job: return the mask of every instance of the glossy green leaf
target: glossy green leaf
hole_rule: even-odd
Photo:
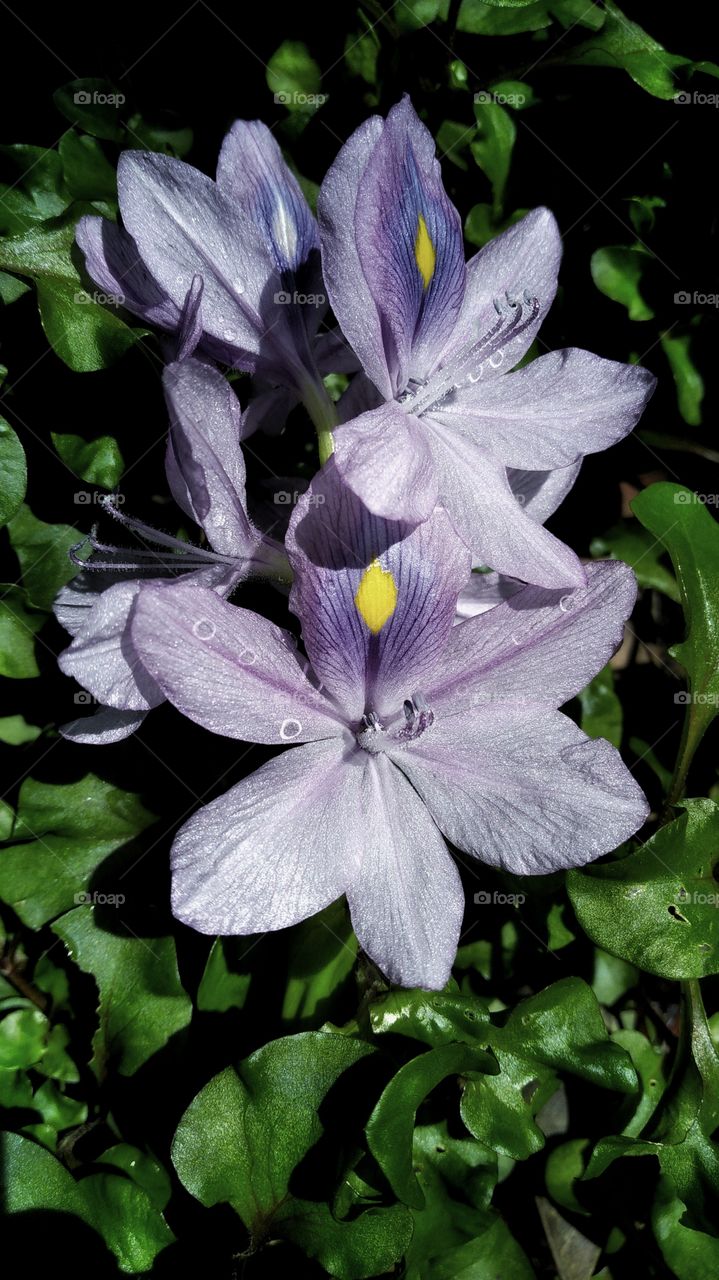
[[[124,95],[108,81],[98,78],[85,78],[75,80],[57,89],[53,96],[56,107],[73,126],[79,126],[85,132],[102,139],[118,142],[123,141],[124,133],[120,120],[120,113],[125,101]]]
[[[49,1024],[44,1014],[39,1009],[25,1008],[8,1013],[0,1019],[0,1068],[7,1070],[15,1070],[31,1067],[41,1059],[45,1051]]]
[[[41,609],[50,609],[60,588],[77,574],[77,566],[69,559],[68,551],[81,540],[77,529],[64,524],[48,524],[34,516],[29,507],[23,504],[8,526],[10,541],[20,564],[23,585],[26,591],[29,603]]]
[[[639,520],[670,554],[679,584],[686,625],[686,639],[670,651],[686,670],[689,682],[686,740],[694,748],[719,709],[719,598],[716,587],[719,570],[719,526],[694,493],[679,485],[661,482],[646,489],[633,500],[632,507]]]
[[[191,1003],[180,982],[174,940],[170,937],[139,937],[125,929],[121,921],[113,922],[114,933],[103,928],[96,918],[95,907],[81,906],[58,919],[52,927],[65,944],[71,957],[80,968],[94,977],[99,990],[99,1027],[93,1042],[95,1069],[102,1074],[110,1063],[123,1075],[131,1075],[175,1036],[187,1028],[191,1017]]]
[[[243,963],[243,954],[254,945],[244,939],[218,938],[213,942],[197,993],[197,1008],[207,1012],[225,1012],[231,1009],[242,1009],[249,993],[252,976],[249,965]]]
[[[287,40],[281,45],[269,59],[266,76],[268,86],[275,98],[275,102],[283,106],[289,111],[310,114],[321,104],[321,71],[304,42]]]
[[[610,246],[596,250],[591,256],[591,271],[594,282],[599,291],[612,300],[620,303],[627,308],[630,320],[643,321],[651,319],[655,314],[641,295],[640,288],[644,272],[650,259],[643,249],[623,246]]]
[[[501,215],[506,185],[508,179],[513,149],[516,138],[516,127],[508,111],[493,101],[488,92],[486,101],[481,100],[482,94],[475,95],[474,109],[477,125],[478,135],[471,144],[471,151],[476,163],[488,178],[492,189],[492,202],[495,218]]]
[[[289,1238],[333,1274],[347,1280],[378,1274],[391,1268],[405,1250],[412,1230],[408,1212],[398,1206],[388,1209],[369,1208],[350,1221],[336,1220],[326,1205],[298,1198],[301,1185],[292,1175],[304,1157],[323,1136],[323,1125],[318,1113],[323,1100],[344,1074],[374,1051],[366,1044],[329,1031],[302,1033],[271,1042],[239,1064],[237,1071],[230,1067],[210,1081],[190,1105],[179,1123],[172,1149],[173,1162],[183,1184],[204,1206],[231,1203],[258,1245],[266,1236]],[[212,1161],[205,1159],[208,1148],[212,1150]]]
[[[346,905],[340,900],[298,926],[293,933],[288,960],[288,977],[282,1012],[282,1020],[303,1025],[324,1021],[330,1016],[332,999],[352,973],[357,959],[357,941],[352,930]]]
[[[662,1178],[652,1212],[652,1227],[666,1263],[677,1280],[705,1280],[719,1271],[719,1238],[688,1224],[686,1217],[687,1207],[679,1197],[675,1195],[671,1178]]]
[[[117,1258],[121,1270],[133,1275],[146,1274],[150,1271],[157,1255],[176,1238],[162,1215],[153,1205],[143,1189],[134,1180],[113,1174],[95,1173],[83,1179],[80,1185],[91,1219]]]
[[[28,292],[30,286],[18,278],[0,270],[0,300],[5,305],[10,305]],[[0,375],[0,385],[3,379]]]
[[[424,1208],[424,1196],[413,1169],[412,1138],[417,1110],[429,1093],[448,1076],[472,1072],[496,1071],[496,1063],[491,1055],[476,1046],[461,1044],[444,1044],[419,1055],[400,1068],[386,1087],[370,1118],[366,1129],[369,1146],[397,1197],[415,1209]]]
[[[64,785],[44,784],[31,778],[25,780],[20,789],[17,818],[12,835],[13,844],[0,852],[0,899],[10,904],[23,922],[36,928],[87,899],[90,882],[95,887],[95,874],[109,855],[134,839],[155,820],[135,796],[89,774],[80,782]]]
[[[661,335],[661,345],[669,363],[676,388],[678,405],[681,416],[688,425],[697,426],[702,423],[702,403],[704,396],[704,382],[691,357],[691,334],[676,335],[670,332],[666,332]]]
[[[7,422],[0,415],[0,526],[5,525],[17,512],[24,499],[27,481],[27,467],[23,448],[16,434]]]
[[[117,183],[115,170],[106,157],[101,145],[96,139],[78,133],[71,128],[61,138],[58,148],[67,187],[74,199],[85,201],[101,201],[114,202],[117,198]]]
[[[614,689],[614,674],[612,668],[607,664],[579,695],[582,710],[581,728],[591,738],[604,738],[619,748],[622,737],[623,711],[621,703]]]
[[[606,19],[600,32],[579,46],[563,51],[561,61],[571,65],[619,68],[624,69],[639,86],[658,98],[673,99],[677,91],[677,79],[675,73],[679,68],[692,66],[690,59],[670,53],[644,29],[627,17],[612,0],[604,0]]]
[[[593,539],[590,546],[591,554],[596,557],[622,560],[633,569],[640,587],[658,590],[678,603],[680,599],[679,587],[671,569],[661,562],[666,553],[662,543],[636,520],[630,519],[616,525],[601,537]]]
[[[130,328],[111,307],[101,304],[115,301],[86,283],[78,271],[74,220],[67,219],[35,227],[26,233],[0,242],[0,268],[31,278],[36,284],[41,317],[48,340],[55,351],[70,368],[79,372],[89,372],[108,367],[149,330]]]
[[[550,25],[551,19],[543,0],[537,0],[518,9],[512,8],[500,8],[490,3],[485,3],[481,0],[462,0],[457,19],[457,30],[465,33],[487,35],[508,35],[528,31],[537,31]]]
[[[43,731],[36,726],[29,725],[22,716],[18,715],[0,717],[0,741],[10,745],[23,745],[30,742],[36,741]]]
[[[712,872],[719,859],[719,807],[709,800],[700,799],[684,801],[685,813],[659,830],[640,850],[623,859],[568,872],[567,888],[582,928],[599,946],[650,972],[673,980],[703,976],[719,972],[719,887]]]
[[[39,674],[35,653],[34,637],[44,623],[44,617],[27,608],[27,596],[23,589],[12,584],[2,584],[0,588],[0,675],[16,679],[32,678]]]
[[[155,1208],[163,1210],[169,1201],[172,1189],[170,1179],[166,1170],[154,1157],[127,1143],[119,1143],[105,1150],[98,1158],[98,1163],[110,1165],[121,1170],[144,1190]]]
[[[89,484],[98,486],[111,490],[116,488],[124,469],[124,463],[116,440],[109,436],[103,436],[91,441],[86,441],[77,435],[52,433],[51,437],[58,454],[73,473]]]

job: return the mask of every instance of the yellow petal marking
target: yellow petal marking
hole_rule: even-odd
[[[354,601],[360,615],[372,634],[377,634],[383,627],[395,611],[397,600],[397,589],[392,573],[383,569],[378,559],[374,559],[362,576]]]
[[[423,215],[419,213],[417,230],[414,247],[415,260],[423,280],[423,286],[425,290],[428,288],[434,273],[436,260],[436,253]]]

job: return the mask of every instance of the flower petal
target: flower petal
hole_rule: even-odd
[[[523,589],[525,584],[493,572],[473,572],[468,582],[459,594],[455,619],[455,624],[462,622],[486,612],[514,596]]]
[[[171,584],[145,583],[136,602],[131,625],[133,645],[165,696],[186,716],[216,733],[253,742],[282,744],[333,737],[343,733],[342,722],[331,702],[318,691],[305,673],[308,663],[299,656],[292,635],[255,613],[228,603],[211,589],[180,580]]]
[[[507,468],[507,477],[511,488],[526,514],[542,525],[559,506],[574,485],[582,465],[582,459],[580,458],[569,466],[545,471],[533,471]]]
[[[395,395],[405,389],[410,378],[422,381],[430,375],[449,339],[463,302],[465,271],[461,218],[444,191],[434,140],[406,96],[389,113],[383,129],[367,161],[359,183],[355,215],[355,231],[362,271],[378,308]]]
[[[246,472],[240,443],[242,414],[236,395],[225,377],[216,369],[194,358],[168,365],[163,374],[163,384],[171,420],[170,438],[168,444],[168,479],[177,502],[203,529],[213,549],[221,554],[249,557],[256,548],[260,535],[251,525],[247,515],[245,490]]]
[[[373,116],[364,122],[343,146],[321,185],[317,208],[322,254],[323,273],[333,311],[347,340],[359,358],[367,374],[385,397],[392,398],[394,389],[386,352],[378,306],[363,271],[355,231],[359,185],[365,167],[384,126],[380,116]]]
[[[354,929],[361,946],[392,983],[440,991],[446,985],[455,956],[463,917],[464,896],[459,874],[442,838],[424,804],[400,772],[386,757],[379,755],[367,760],[358,829],[363,831],[361,860],[346,890]]]
[[[97,711],[60,726],[59,731],[64,737],[81,745],[99,746],[108,745],[123,740],[135,732],[144,721],[147,712],[122,711],[104,707],[100,707]]]
[[[431,416],[449,426],[458,428],[508,466],[541,470],[569,466],[580,456],[608,448],[626,435],[636,424],[657,383],[653,374],[639,366],[607,360],[581,350],[571,348],[543,355],[523,368],[503,377],[464,385]]]
[[[492,610],[453,629],[445,654],[439,679],[427,695],[433,702],[452,707],[459,698],[466,706],[516,702],[558,707],[581,691],[611,657],[621,643],[625,619],[630,615],[636,596],[636,582],[632,570],[622,562],[604,561],[587,566],[587,584],[565,593],[528,586]]]
[[[546,874],[563,868],[582,865],[618,846],[640,827],[650,812],[645,797],[613,746],[603,740],[591,740],[564,714],[507,704],[472,716],[463,708],[436,718],[430,730],[408,747],[391,754],[424,801],[443,834],[461,850],[514,874]]]
[[[421,421],[407,414],[392,400],[342,425],[334,433],[336,465],[343,479],[370,511],[387,519],[401,519],[414,523],[425,520],[435,507],[437,499],[437,482],[427,433]]]
[[[217,184],[221,191],[249,217],[259,224],[278,271],[297,271],[320,246],[317,225],[299,185],[283,158],[281,149],[269,129],[262,122],[237,120],[223,139],[217,167]]]
[[[100,594],[91,609],[87,610],[71,644],[58,658],[58,665],[65,674],[74,678],[102,704],[120,710],[144,711],[162,703],[163,694],[131,646],[129,636],[129,617],[141,584],[135,580],[115,584]]]
[[[350,721],[357,721],[369,709],[380,715],[401,711],[403,701],[422,688],[438,665],[453,622],[457,596],[469,576],[470,557],[454,532],[446,513],[439,510],[416,529],[372,515],[343,483],[331,458],[294,509],[286,544],[295,576],[290,605],[301,621],[304,643],[318,677],[343,707]]]
[[[483,564],[511,577],[549,587],[580,585],[585,580],[581,564],[573,552],[524,512],[511,489],[505,468],[461,432],[450,431],[434,420],[425,419],[432,432],[435,465],[439,478],[439,497],[446,507],[458,533]]]
[[[555,218],[548,209],[540,207],[534,210],[483,247],[467,264],[464,302],[446,356],[447,360],[462,347],[488,333],[497,322],[494,300],[506,297],[521,300],[525,291],[540,304],[535,319],[504,345],[484,366],[484,378],[491,378],[514,367],[529,348],[543,322],[555,296],[562,249],[561,239]]]
[[[345,744],[339,741],[313,743],[283,752],[194,815],[179,831],[172,848],[172,910],[176,917],[200,932],[220,935],[256,933],[287,927],[319,911],[342,895],[357,855],[362,769],[355,752],[347,762]]]
[[[76,227],[75,238],[84,255],[87,273],[105,292],[134,314],[162,329],[174,331],[180,323],[181,305],[171,299],[152,276],[145,265],[134,240],[124,229],[104,218],[86,215],[79,219]]]
[[[153,153],[128,151],[121,154],[118,167],[119,200],[124,224],[135,241],[144,264],[180,311],[195,274],[204,277],[202,309],[204,331],[216,342],[236,350],[238,367],[254,369],[259,355],[271,360],[273,342],[281,337],[283,310],[272,307],[271,318],[279,322],[268,335],[266,321],[262,319],[280,282],[258,228],[244,216],[206,175],[177,159]]]

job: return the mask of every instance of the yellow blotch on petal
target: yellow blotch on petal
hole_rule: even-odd
[[[354,599],[358,612],[372,634],[377,634],[383,627],[395,611],[397,600],[397,589],[392,573],[383,569],[378,559],[375,559],[364,572]]]
[[[423,215],[419,213],[417,230],[414,247],[415,260],[423,280],[423,286],[425,290],[428,288],[434,273],[436,261],[436,253]]]

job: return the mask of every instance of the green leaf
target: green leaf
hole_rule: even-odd
[[[503,1219],[496,1214],[492,1223],[481,1234],[465,1244],[458,1246],[436,1262],[432,1270],[432,1280],[496,1280],[497,1276],[515,1280],[536,1280],[535,1273],[526,1255],[512,1235]]]
[[[126,126],[131,146],[183,158],[190,152],[194,139],[192,129],[186,127],[168,128],[147,123],[138,113],[131,117]]]
[[[120,921],[113,925],[116,932],[109,933],[97,924],[94,907],[81,906],[55,921],[52,929],[65,943],[71,957],[82,970],[95,978],[99,991],[99,1027],[93,1042],[95,1070],[103,1074],[108,1060],[112,1061],[121,1075],[131,1075],[174,1036],[188,1027],[191,1016],[191,1003],[179,980],[174,940],[170,937],[139,937],[124,930]]]
[[[135,795],[89,774],[79,782],[65,785],[46,784],[30,778],[23,782],[19,795],[17,819],[12,835],[13,845],[0,852],[0,898],[10,904],[23,922],[35,929],[86,899],[91,881],[95,889],[95,874],[107,856],[132,841],[155,820]]]
[[[295,1169],[324,1134],[318,1111],[326,1096],[346,1071],[375,1051],[366,1044],[329,1031],[302,1033],[271,1042],[239,1064],[237,1071],[230,1067],[210,1081],[190,1105],[178,1125],[171,1156],[184,1187],[205,1206],[229,1202],[246,1225],[255,1246],[268,1236],[293,1240],[335,1277],[369,1277],[390,1269],[406,1249],[411,1232],[409,1213],[400,1207],[366,1210],[350,1221],[335,1220],[326,1205],[297,1198],[299,1185]]]
[[[549,1153],[545,1168],[545,1178],[547,1190],[556,1203],[574,1213],[586,1214],[588,1212],[577,1198],[574,1185],[583,1174],[585,1165],[584,1154],[590,1144],[588,1138],[577,1138],[561,1144]]]
[[[68,1028],[59,1022],[51,1027],[48,1035],[46,1050],[41,1060],[36,1064],[35,1069],[41,1074],[64,1083],[77,1083],[81,1077],[77,1066],[66,1050],[70,1040]]]
[[[49,342],[60,358],[72,369],[81,373],[108,367],[149,330],[130,328],[112,309],[100,304],[107,296],[97,291],[93,295],[88,292],[76,265],[78,253],[75,243],[75,220],[68,219],[33,228],[27,234],[0,241],[0,267],[32,279],[36,284],[41,317]],[[77,213],[85,212],[80,205]]]
[[[680,602],[679,586],[670,569],[660,562],[666,551],[659,540],[633,518],[616,525],[601,538],[595,538],[590,545],[591,554],[595,557],[622,560],[633,569],[640,587],[657,590],[676,602]]]
[[[78,126],[94,137],[116,142],[123,141],[124,131],[120,121],[120,111],[125,101],[124,95],[118,92],[110,82],[99,78],[85,78],[75,80],[59,88],[53,95],[55,106],[73,126]]]
[[[324,1021],[329,1017],[332,998],[353,971],[357,956],[357,941],[353,933],[345,904],[340,900],[298,926],[293,932],[288,961],[288,978],[282,1011],[282,1021],[307,1025],[311,1022]]]
[[[70,198],[63,184],[62,166],[56,151],[46,148],[17,144],[0,147],[0,152],[18,172],[18,177],[10,186],[0,182],[0,231],[13,235],[25,232],[35,223],[59,216],[67,207]]]
[[[582,928],[596,944],[649,972],[673,980],[703,976],[719,972],[719,888],[712,871],[719,858],[719,807],[707,799],[683,801],[684,814],[662,828],[639,850],[624,859],[569,872],[567,878],[568,893]]]
[[[705,1280],[719,1271],[719,1239],[691,1226],[686,1222],[687,1206],[674,1192],[673,1184],[669,1178],[661,1178],[659,1184],[657,1195],[652,1212],[652,1227],[666,1263],[677,1280]]]
[[[370,1006],[370,1018],[372,1030],[375,1035],[391,1033],[407,1036],[432,1046],[461,1042],[469,1044],[478,1044],[490,1024],[486,1002],[451,992],[432,993],[416,989],[390,993]]]
[[[494,218],[499,218],[502,210],[505,189],[511,163],[512,153],[516,137],[516,127],[509,113],[491,99],[491,94],[486,94],[487,101],[478,100],[486,95],[476,94],[474,104],[474,110],[479,135],[471,144],[472,155],[480,168],[489,179],[492,190]]]
[[[692,67],[690,59],[667,52],[664,47],[636,23],[632,22],[612,0],[605,0],[606,19],[600,32],[585,42],[562,53],[559,61],[569,65],[613,67],[625,70],[637,84],[653,96],[667,100],[673,99],[677,89],[676,70],[681,67]]]
[[[29,1139],[17,1134],[3,1134],[3,1143],[7,1184],[7,1209],[11,1214],[37,1210],[46,1210],[75,1215],[102,1236],[115,1254],[122,1270],[135,1274],[149,1272],[159,1251],[174,1239],[162,1216],[151,1205],[144,1192],[130,1180],[116,1175],[94,1174],[78,1183],[54,1155]]]
[[[266,79],[276,103],[283,105],[289,111],[308,115],[316,111],[324,99],[321,93],[321,72],[318,65],[311,56],[306,45],[299,41],[284,41],[271,57],[267,65]]]
[[[5,305],[9,305],[16,301],[22,296],[29,291],[29,286],[15,277],[4,272],[0,272],[0,299]],[[2,376],[0,376],[0,383],[3,381]]]
[[[394,16],[401,31],[415,31],[429,25],[438,18],[446,18],[448,10],[448,0],[401,0],[395,7]]]
[[[217,938],[212,945],[198,990],[196,1003],[199,1010],[211,1012],[225,1012],[231,1009],[242,1009],[248,996],[252,976],[249,966],[243,962],[244,953],[252,948],[254,942],[233,938]]]
[[[169,1201],[172,1189],[170,1179],[166,1170],[154,1157],[127,1143],[119,1143],[104,1151],[97,1159],[98,1163],[110,1165],[121,1170],[134,1182],[144,1190],[155,1208],[163,1210]]]
[[[412,1139],[417,1109],[430,1092],[447,1077],[467,1072],[496,1071],[496,1063],[491,1056],[475,1045],[445,1044],[421,1054],[401,1067],[386,1087],[369,1120],[366,1131],[370,1149],[398,1198],[415,1209],[422,1209],[426,1202],[413,1168]]]
[[[67,186],[74,199],[85,201],[105,201],[113,203],[117,200],[117,187],[116,172],[107,159],[99,142],[94,138],[78,134],[75,130],[69,129],[61,138],[58,149]]]
[[[23,716],[18,715],[0,717],[0,741],[10,745],[21,745],[31,742],[36,741],[43,731],[39,727],[27,724]]]
[[[88,1207],[89,1216],[118,1260],[121,1270],[134,1275],[149,1273],[157,1255],[176,1239],[162,1215],[152,1204],[144,1190],[135,1181],[113,1174],[97,1173],[83,1179],[80,1188]]]
[[[89,484],[99,486],[109,490],[115,489],[124,470],[124,463],[116,440],[109,436],[103,436],[91,441],[86,441],[77,435],[52,433],[51,437],[58,454],[73,473]]]
[[[661,334],[661,345],[669,363],[676,388],[678,405],[681,416],[688,425],[697,426],[702,423],[702,411],[701,407],[704,396],[704,382],[691,357],[691,334],[677,335],[666,332]]]
[[[27,505],[22,505],[8,526],[10,541],[20,563],[23,585],[27,593],[28,602],[40,609],[50,610],[60,588],[79,572],[68,556],[69,549],[80,541],[77,529],[63,524],[48,524],[35,517]]]
[[[0,527],[5,525],[17,512],[24,499],[27,480],[27,470],[24,450],[16,434],[6,420],[0,416]]]
[[[595,285],[604,295],[626,307],[631,320],[643,321],[653,318],[654,312],[641,296],[640,287],[644,271],[650,259],[644,249],[622,246],[610,246],[596,250],[591,257],[591,273]]]
[[[380,43],[374,27],[362,33],[348,33],[345,39],[344,54],[345,61],[350,75],[361,77],[369,86],[377,86],[377,61],[380,48]]]
[[[686,742],[694,750],[719,709],[719,599],[715,588],[719,571],[719,527],[697,496],[683,486],[662,482],[650,486],[634,499],[632,508],[639,520],[670,554],[678,580],[687,631],[685,641],[669,650],[687,671],[689,686]]]
[[[528,31],[535,31],[549,26],[551,22],[544,0],[537,0],[518,9],[512,8],[499,8],[490,3],[485,3],[480,0],[462,0],[457,20],[457,31],[471,34],[494,35],[508,35]]]
[[[413,1165],[426,1207],[413,1213],[414,1229],[406,1260],[407,1280],[428,1280],[435,1275],[434,1266],[453,1249],[477,1237],[491,1225],[495,1217],[489,1207],[497,1176],[497,1157],[472,1138],[450,1136],[446,1122],[416,1127],[413,1139]]]
[[[473,1079],[463,1093],[461,1116],[471,1133],[491,1148],[514,1159],[523,1159],[541,1148],[545,1138],[533,1118],[558,1087],[553,1073],[562,1069],[602,1087],[628,1093],[637,1089],[636,1073],[627,1054],[610,1040],[596,999],[590,987],[578,978],[568,978],[519,1003],[502,1027],[492,1027],[485,1040],[499,1061],[500,1074]]]
[[[0,1068],[13,1070],[31,1067],[41,1059],[45,1051],[47,1034],[49,1029],[48,1019],[37,1009],[19,1009],[5,1015],[0,1021]]]
[[[614,674],[612,668],[607,664],[579,695],[582,710],[581,728],[591,738],[604,738],[618,748],[621,743],[623,718],[622,705],[614,690]]]
[[[41,615],[29,611],[26,606],[26,593],[20,588],[12,584],[0,586],[0,675],[16,679],[32,678],[39,674],[34,648],[34,636],[43,624],[44,619]]]
[[[52,1080],[46,1080],[35,1092],[32,1104],[33,1108],[41,1114],[43,1123],[53,1129],[56,1135],[67,1129],[75,1127],[85,1122],[88,1114],[88,1109],[86,1104],[64,1094]]]

